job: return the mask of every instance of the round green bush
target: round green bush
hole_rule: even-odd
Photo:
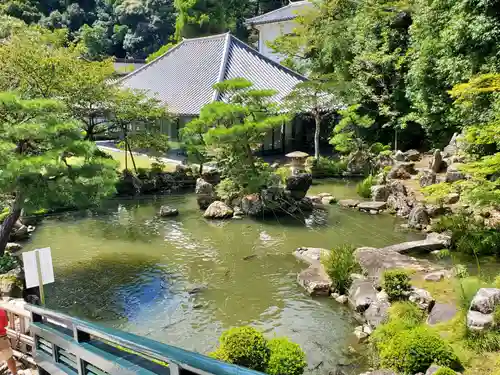
[[[290,341],[286,338],[276,338],[269,340],[268,344],[271,352],[267,368],[266,373],[270,375],[302,375],[307,364],[305,360],[305,354],[299,345]]]
[[[437,372],[434,373],[434,375],[456,375],[456,372],[453,370],[447,367],[442,367],[438,369]]]
[[[424,318],[424,314],[422,310],[415,304],[411,302],[407,301],[401,301],[393,304],[389,309],[389,315],[391,320],[400,319],[404,322],[410,327],[414,327],[421,323]]]
[[[405,374],[413,374],[426,371],[431,365],[435,363],[441,366],[446,366],[452,368],[457,368],[460,366],[458,358],[449,344],[446,343],[439,335],[428,328],[422,326],[410,330],[404,331],[385,342],[379,342],[378,345],[381,367],[390,368]]]
[[[383,287],[389,297],[390,301],[401,300],[407,298],[408,293],[411,289],[410,278],[408,272],[404,270],[396,269],[385,271],[383,275]]]
[[[270,350],[267,341],[261,332],[251,327],[244,327],[232,328],[222,334],[219,341],[220,345],[218,349],[210,355],[215,358],[223,361],[259,371],[265,371],[270,355]]]

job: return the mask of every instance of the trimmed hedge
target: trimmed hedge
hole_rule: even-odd
[[[383,287],[388,295],[390,300],[392,301],[405,299],[407,296],[411,288],[410,279],[408,272],[404,270],[394,269],[396,270],[388,270],[384,272],[383,277]]]
[[[268,341],[268,343],[271,353],[267,367],[266,373],[270,375],[302,375],[307,364],[305,360],[305,354],[299,345],[290,341],[286,338],[275,338]]]

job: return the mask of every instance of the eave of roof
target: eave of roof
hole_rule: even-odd
[[[307,0],[292,2],[284,7],[276,9],[267,13],[262,14],[249,19],[245,20],[244,24],[247,26],[252,26],[293,20],[298,17],[298,13],[294,13],[293,8],[297,8],[303,5],[311,5],[312,3]],[[284,15],[280,16],[279,13],[284,13]],[[289,9],[291,13],[286,14]],[[297,12],[301,9],[297,9],[296,12]]]

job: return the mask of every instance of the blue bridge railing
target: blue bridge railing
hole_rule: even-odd
[[[41,374],[74,375],[128,375],[138,374],[142,375],[157,374],[186,375],[263,375],[261,373],[241,367],[221,362],[203,355],[158,342],[153,340],[88,322],[38,306],[27,305],[26,309],[30,311],[32,320],[30,330],[34,340],[33,357],[39,368]]]

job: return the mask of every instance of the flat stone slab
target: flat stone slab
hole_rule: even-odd
[[[311,265],[310,267],[302,271],[298,274],[297,279],[298,284],[302,286],[310,296],[329,296],[332,283],[329,277],[324,270],[323,266],[319,265]]]
[[[326,256],[329,254],[329,250],[324,249],[320,248],[312,248],[302,247],[295,250],[293,254],[296,258],[305,262],[311,265],[320,263],[321,256]]]
[[[338,204],[343,207],[354,208],[358,206],[360,202],[360,201],[352,199],[346,199],[338,201]]]
[[[388,251],[384,248],[380,249],[367,247],[363,247],[355,250],[354,254],[366,275],[371,278],[378,280],[380,280],[384,271],[390,269],[410,269],[419,272],[431,272],[440,270],[443,268],[424,259],[418,259],[393,251]]]
[[[427,323],[430,325],[434,325],[452,320],[458,312],[456,305],[452,304],[435,303],[435,304],[430,313],[427,319]]]
[[[431,251],[440,250],[446,248],[445,244],[440,240],[436,238],[429,238],[424,240],[418,241],[411,241],[393,245],[379,249],[386,252],[390,252],[404,254],[412,252],[421,252],[430,253]]]
[[[383,210],[387,207],[387,203],[385,202],[381,202],[370,201],[366,202],[363,202],[359,203],[357,207],[358,207],[359,210],[369,211],[374,210],[378,211]]]

